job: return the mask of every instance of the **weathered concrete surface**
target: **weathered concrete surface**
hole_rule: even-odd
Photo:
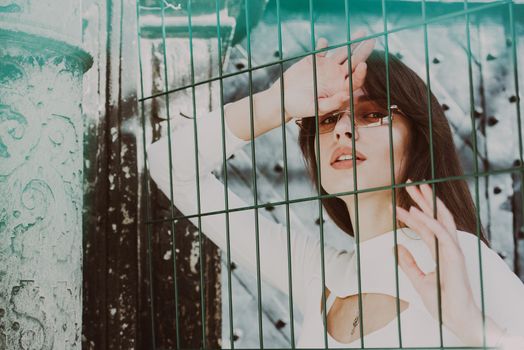
[[[0,272],[0,349],[80,349],[81,323],[82,200],[82,123],[81,116],[82,74],[91,66],[91,57],[78,48],[81,38],[81,17],[79,11],[80,1],[62,1],[0,0]],[[57,22],[57,13],[63,19]]]

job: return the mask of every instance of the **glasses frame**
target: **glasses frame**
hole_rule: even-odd
[[[400,110],[396,104],[393,104],[389,106],[390,114],[381,118],[377,121],[366,125],[359,125],[355,124],[355,128],[365,128],[376,127],[389,124],[385,121],[389,121],[391,115],[391,121],[395,120],[394,119],[394,113],[398,113],[405,116],[405,114]],[[302,124],[304,119],[309,118],[315,118],[315,116],[309,116],[295,119],[295,123],[304,131],[312,131],[310,130],[306,130]],[[346,113],[339,113],[341,114],[337,117],[337,121],[333,124],[335,125],[331,130],[322,132],[321,133],[319,129],[319,134],[324,134],[333,131],[336,125],[340,119],[346,115]],[[350,117],[351,113],[350,109],[344,109],[337,112],[349,112],[348,117]]]

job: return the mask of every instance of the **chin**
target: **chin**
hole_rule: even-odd
[[[353,191],[354,187],[352,179],[351,180],[351,181],[344,184],[338,183],[337,182],[337,186],[327,187],[323,186],[327,193],[331,194],[344,192]],[[343,195],[339,196],[336,197],[343,197]],[[361,187],[359,183],[359,185],[359,190]]]
[[[329,188],[323,187],[329,194],[345,192],[354,191],[353,179],[351,177],[351,181],[349,181],[343,185],[337,184],[339,186],[327,187]],[[359,191],[373,188],[377,188],[387,186],[391,186],[391,183],[379,183],[375,184],[364,181],[358,181],[357,184]],[[371,192],[359,193],[359,197],[365,195],[373,194],[378,193],[383,191],[376,190]],[[349,194],[345,195],[336,196],[339,198],[346,196],[350,196],[353,194]]]

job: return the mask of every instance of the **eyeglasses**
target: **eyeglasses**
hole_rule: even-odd
[[[378,104],[370,101],[356,104],[353,116],[355,127],[362,128],[367,128],[380,126],[389,124],[389,120],[390,120],[387,107],[382,107]],[[318,117],[319,134],[322,134],[330,132],[334,130],[337,123],[342,117],[351,115],[350,109],[343,109],[323,115]],[[310,116],[299,119],[295,119],[295,123],[308,135],[313,135],[316,133],[315,124],[315,116]],[[390,105],[391,115],[391,120],[394,120],[394,113],[399,113],[405,115],[396,105]],[[307,120],[311,118],[311,122]]]

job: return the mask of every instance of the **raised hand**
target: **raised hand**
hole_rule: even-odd
[[[349,69],[347,59],[347,47],[343,46],[328,54],[324,51],[316,54],[318,113],[322,115],[340,108],[349,101],[350,94],[349,89]],[[315,115],[313,57],[309,55],[287,69],[284,75],[285,112],[288,117],[288,121],[292,118],[298,118]],[[365,61],[374,48],[375,39],[368,39],[352,47],[352,65],[351,70],[353,82],[353,91],[362,87],[364,82],[367,68]],[[326,48],[329,42],[324,38],[320,38],[317,42],[316,50]],[[280,89],[280,81],[277,80],[270,89]],[[359,32],[353,39],[365,36],[365,32]]]
[[[431,187],[425,183],[419,186],[410,185],[406,187],[407,192],[422,210],[412,206],[409,211],[397,206],[396,208],[397,218],[418,233],[429,248],[434,260],[436,260],[435,247],[437,238],[439,254],[441,303],[442,309],[442,322],[466,343],[478,343],[480,338],[476,333],[472,333],[472,329],[480,330],[479,325],[472,324],[472,320],[479,320],[480,311],[474,302],[472,290],[469,281],[464,256],[458,241],[457,230],[453,216],[441,200],[436,197],[437,218],[433,218],[433,193]],[[426,307],[435,319],[439,319],[438,311],[437,276],[436,270],[425,274],[417,264],[413,256],[405,246],[398,244],[399,265],[420,295]]]

